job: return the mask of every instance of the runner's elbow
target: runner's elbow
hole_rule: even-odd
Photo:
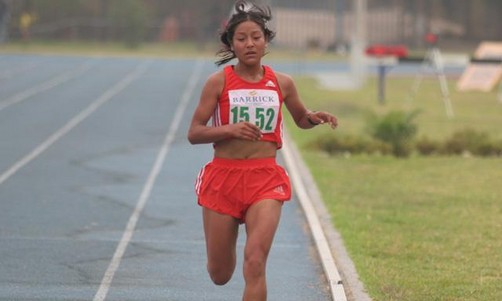
[[[191,129],[191,130],[188,131],[187,138],[189,142],[193,145],[195,144],[199,144],[206,143],[204,140],[203,136],[196,130]]]
[[[191,131],[189,131],[187,135],[187,138],[190,143],[190,144],[195,145],[193,144],[197,144],[197,142],[196,135]]]

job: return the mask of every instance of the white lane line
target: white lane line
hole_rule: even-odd
[[[18,93],[0,102],[0,111],[10,106],[23,101],[39,93],[49,90],[70,80],[80,75],[89,70],[92,64],[91,60],[85,62],[76,68],[54,77],[51,79],[38,85],[31,88]]]
[[[183,116],[185,110],[192,97],[196,85],[202,73],[203,61],[199,60],[196,65],[185,89],[170,126],[162,146],[137,202],[137,204],[130,217],[123,234],[109,265],[105,273],[100,286],[94,297],[93,301],[101,301],[105,300],[116,272],[120,264],[129,243],[135,231],[136,225],[149,197],[151,192],[171,145],[174,140]]]
[[[291,147],[292,140],[286,137],[289,142],[284,144],[283,151],[284,158],[289,171],[290,177],[294,188],[304,212],[317,248],[324,271],[325,275],[327,279],[333,301],[346,301],[347,299],[340,275],[328,242],[320,221],[308,192],[302,179],[301,172],[297,164],[298,160],[302,160],[297,156],[295,156],[292,146]]]
[[[5,70],[0,71],[0,80],[7,79],[9,79],[20,74],[31,70],[38,66],[42,62],[33,62],[31,63],[26,65],[18,66],[17,65],[15,69]]]
[[[84,120],[100,107],[119,93],[145,72],[148,66],[151,62],[148,61],[141,64],[119,82],[109,89],[87,107],[69,121],[61,128],[55,132],[28,154],[0,175],[0,185],[2,184],[19,170],[37,157]]]

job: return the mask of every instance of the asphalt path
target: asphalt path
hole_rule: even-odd
[[[191,146],[186,139],[188,124],[205,78],[217,69],[211,61],[191,59],[153,59],[20,55],[0,55],[0,300],[165,300],[169,301],[200,300],[239,300],[244,285],[241,272],[244,232],[239,237],[238,264],[234,278],[224,287],[213,286],[207,275],[205,265],[205,247],[201,221],[201,210],[196,203],[193,184],[199,169],[212,158],[211,145]],[[269,301],[304,301],[331,300],[326,279],[304,216],[295,196],[284,207],[281,223],[270,255],[268,269]],[[299,67],[283,65],[282,71],[294,70]]]

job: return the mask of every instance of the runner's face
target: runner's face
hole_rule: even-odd
[[[264,33],[260,26],[256,23],[252,21],[244,21],[236,27],[235,33],[232,40],[233,50],[236,56],[240,62],[249,65],[260,63],[262,57],[264,56],[267,42],[266,41]]]

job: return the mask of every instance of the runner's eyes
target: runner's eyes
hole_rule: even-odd
[[[251,38],[255,41],[259,41],[258,40],[262,39],[263,36],[261,35],[256,35],[258,36],[254,36]],[[235,39],[239,42],[245,42],[246,40],[246,38],[244,37],[239,37]]]

